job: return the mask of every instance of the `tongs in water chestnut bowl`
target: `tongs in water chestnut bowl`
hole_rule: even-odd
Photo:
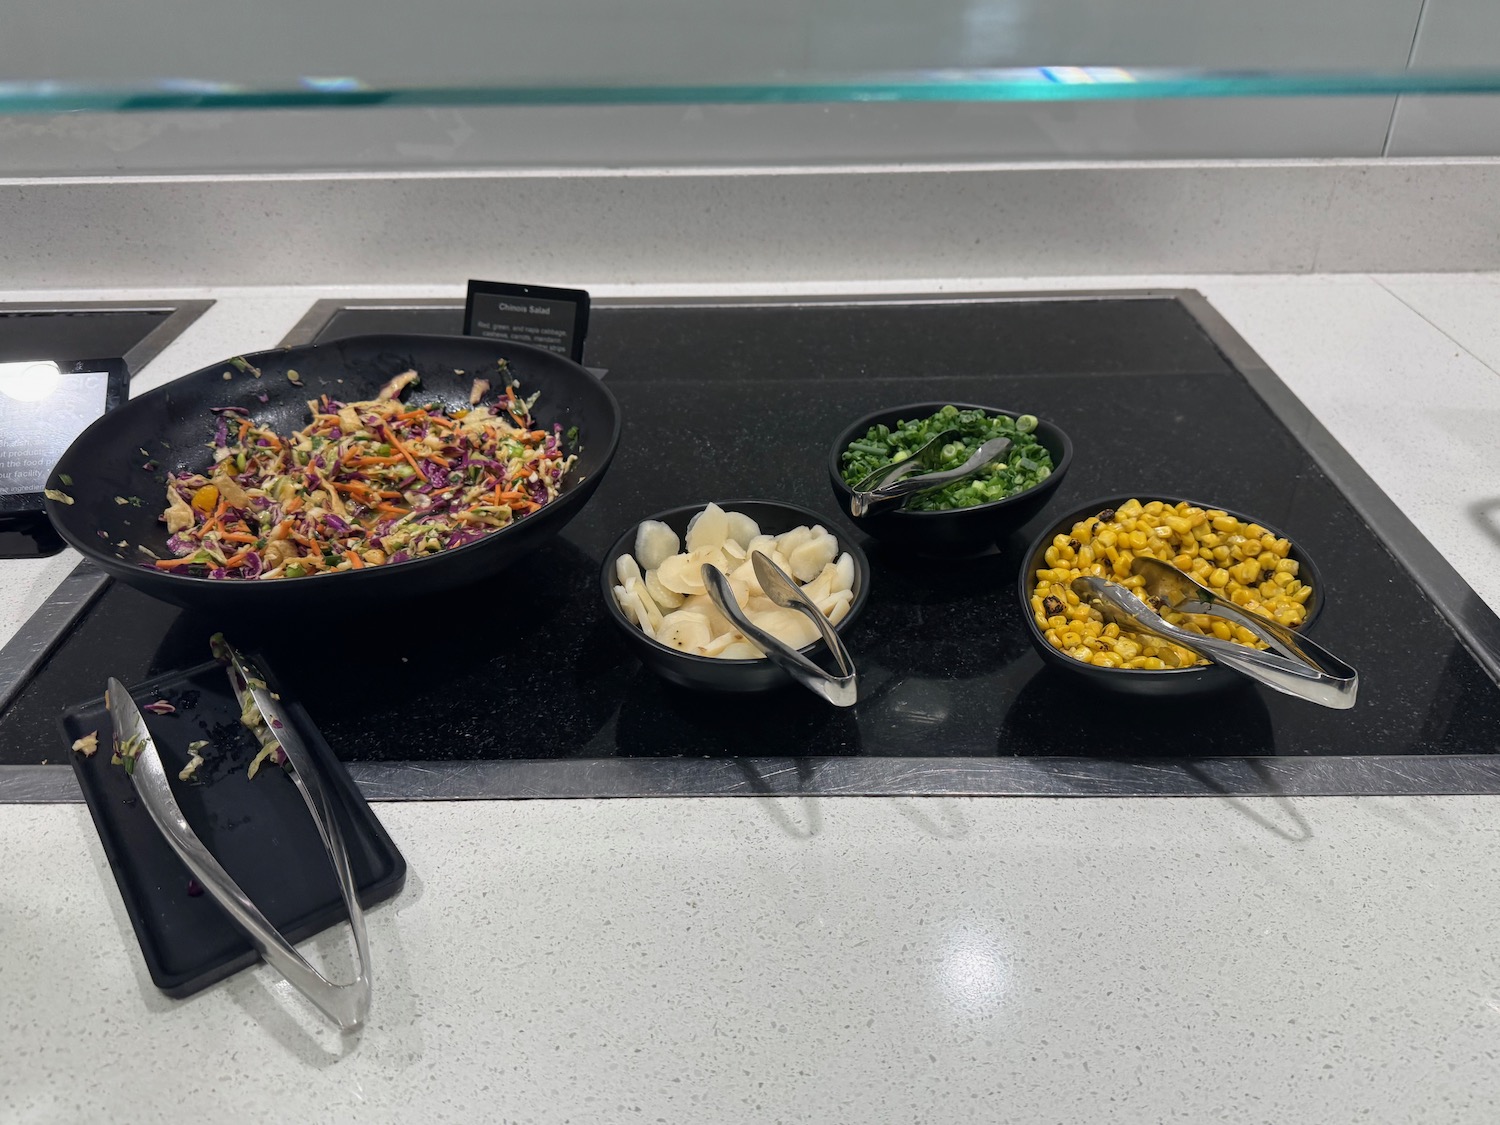
[[[850,656],[832,624],[794,581],[762,552],[750,551],[750,558],[758,581],[766,596],[779,607],[796,610],[812,621],[839,668],[837,675],[824,670],[802,653],[754,624],[738,605],[728,579],[717,567],[705,562],[700,570],[707,594],[722,614],[772,662],[801,684],[836,706],[849,707],[857,701],[858,689],[857,672]]]

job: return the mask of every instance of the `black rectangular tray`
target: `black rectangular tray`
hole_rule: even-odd
[[[143,714],[184,815],[205,845],[281,933],[295,944],[348,917],[316,825],[293,781],[280,768],[266,763],[253,781],[245,773],[258,748],[251,733],[239,723],[240,709],[222,666],[211,661],[187,671],[167,674],[130,689],[139,706],[164,698],[178,709],[173,715]],[[154,983],[170,997],[186,997],[258,962],[259,956],[245,935],[209,895],[189,895],[190,872],[156,828],[123,767],[111,764],[111,722],[102,697],[66,710],[61,722],[68,744],[97,729],[99,749],[93,756],[71,753],[74,769]],[[367,907],[397,894],[405,883],[406,862],[302,707],[283,695],[283,706],[322,770],[335,807],[363,904]],[[212,741],[196,781],[179,782],[175,775],[189,762],[188,744],[201,738]]]

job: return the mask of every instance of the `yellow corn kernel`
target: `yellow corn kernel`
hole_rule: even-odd
[[[1066,534],[1060,533],[1053,538],[1052,545],[1060,549],[1068,546],[1070,537]]]
[[[1280,590],[1273,581],[1268,580],[1259,584],[1258,591],[1261,598],[1268,601],[1276,597]]]
[[[1079,646],[1082,642],[1082,636],[1071,628],[1060,633],[1061,640],[1066,647],[1073,648]]]
[[[1060,634],[1054,629],[1049,629],[1045,631],[1044,636],[1048,643],[1056,647],[1062,648]]]
[[[1129,545],[1134,549],[1139,550],[1145,548],[1150,541],[1147,533],[1140,530],[1135,530],[1130,533],[1129,538]]]
[[[1303,587],[1291,595],[1297,603],[1305,605],[1312,593],[1312,587],[1304,585]]]
[[[1105,553],[1105,557],[1111,565],[1118,563],[1121,558],[1121,554],[1117,547],[1111,545],[1106,548]]]
[[[1082,629],[1085,636],[1091,640],[1099,638],[1103,630],[1103,625],[1102,621],[1090,620],[1082,623]]]
[[[1208,582],[1211,587],[1222,589],[1227,585],[1229,580],[1229,575],[1227,571],[1222,568],[1215,568],[1209,575]]]
[[[1112,639],[1118,637],[1120,633],[1119,626],[1112,622],[1105,625],[1103,631],[1103,636]]]
[[[1216,531],[1227,533],[1238,531],[1239,527],[1238,521],[1232,517],[1225,514],[1221,514],[1215,516],[1212,520],[1212,525]]]
[[[1139,655],[1141,651],[1141,646],[1137,641],[1127,638],[1120,638],[1114,646],[1114,650],[1122,659],[1129,660]]]
[[[1048,627],[1055,630],[1061,631],[1067,627],[1068,623],[1067,618],[1060,614],[1056,614],[1048,617],[1047,622]]]
[[[1166,666],[1164,661],[1159,657],[1155,656],[1145,657],[1143,665],[1147,670],[1162,670]]]
[[[1212,549],[1212,555],[1216,563],[1222,565],[1230,561],[1231,549],[1227,546],[1221,545]]]
[[[1091,659],[1091,663],[1097,666],[1106,667],[1113,667],[1117,668],[1121,666],[1123,662],[1117,654],[1109,652],[1094,653]]]
[[[1234,636],[1234,640],[1242,644],[1249,645],[1253,645],[1257,639],[1255,635],[1251,630],[1244,626],[1235,626],[1233,630]]]
[[[1261,539],[1267,534],[1266,529],[1255,523],[1250,523],[1245,527],[1244,534],[1251,538],[1257,539]]]
[[[1092,547],[1086,545],[1080,547],[1076,557],[1077,564],[1080,569],[1085,569],[1094,562],[1094,551]]]
[[[1296,581],[1291,574],[1283,571],[1277,571],[1272,577],[1272,581],[1278,586],[1285,588],[1290,584]]]
[[[1287,558],[1281,558],[1276,563],[1276,571],[1287,573],[1295,577],[1299,574],[1300,564],[1295,560]]]
[[[1247,560],[1234,567],[1231,572],[1234,578],[1243,585],[1249,586],[1257,584],[1260,578],[1261,568],[1259,563],[1253,560]]]
[[[1180,553],[1171,560],[1173,566],[1182,571],[1186,572],[1191,571],[1193,563],[1193,556],[1184,553]]]
[[[1096,537],[1097,542],[1106,549],[1111,549],[1116,546],[1117,538],[1116,532],[1112,528],[1105,527],[1100,531]]]
[[[1131,499],[1116,508],[1117,517],[1133,519],[1139,516],[1142,511],[1142,507],[1139,501],[1135,499]]]
[[[1275,554],[1268,550],[1264,550],[1258,555],[1256,560],[1258,564],[1263,570],[1274,571],[1279,560]]]
[[[1219,639],[1227,641],[1232,639],[1232,630],[1229,624],[1222,620],[1215,620],[1212,625],[1212,633]]]

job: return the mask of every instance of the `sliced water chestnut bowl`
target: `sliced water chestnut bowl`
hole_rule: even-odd
[[[633,554],[638,525],[648,519],[663,522],[684,539],[690,519],[705,508],[710,501],[706,501],[647,516],[628,527],[606,552],[601,570],[601,592],[608,616],[621,629],[633,654],[648,668],[670,682],[690,689],[729,693],[760,693],[793,684],[791,676],[766,659],[726,659],[682,652],[649,637],[625,616],[615,599],[612,588],[618,584],[616,565],[621,555]],[[778,535],[799,526],[823,525],[837,538],[840,553],[848,552],[854,565],[853,597],[847,615],[833,627],[841,634],[859,615],[867,602],[870,574],[869,563],[863,551],[828,518],[798,505],[766,500],[714,500],[726,512],[741,512],[755,521],[763,534]],[[799,650],[814,659],[826,646],[817,641]],[[857,666],[859,653],[852,653]]]
[[[1247,684],[1248,680],[1237,672],[1217,664],[1155,670],[1105,667],[1086,663],[1051,645],[1036,623],[1031,603],[1036,571],[1046,566],[1045,553],[1057,534],[1067,532],[1080,520],[1135,499],[1144,505],[1156,500],[1171,505],[1185,502],[1195,507],[1222,512],[1244,523],[1255,523],[1278,538],[1287,538],[1291,545],[1288,557],[1299,563],[1299,578],[1313,589],[1306,605],[1308,615],[1296,632],[1306,635],[1321,614],[1327,594],[1322,575],[1309,555],[1299,545],[1297,539],[1262,519],[1223,506],[1194,499],[1150,493],[1108,496],[1087,503],[1049,525],[1027,549],[1018,579],[1018,593],[1027,634],[1043,661],[1051,666],[1082,677],[1101,688],[1113,692],[1144,696],[1177,696],[1213,692]]]
[[[889,509],[853,519],[859,529],[877,539],[921,554],[962,556],[984,553],[1040,513],[1061,484],[1073,460],[1073,443],[1057,425],[1040,418],[1033,436],[1051,455],[1053,466],[1049,477],[1034,486],[1006,498],[972,506],[942,511],[916,511],[905,509]],[[883,423],[894,430],[898,422],[925,419],[950,405],[960,410],[978,410],[990,416],[1005,415],[1015,419],[1031,411],[944,400],[909,404],[883,409],[853,422],[835,441],[829,452],[830,480],[841,510],[847,514],[854,491],[842,478],[842,455],[852,442],[864,436],[870,428]]]

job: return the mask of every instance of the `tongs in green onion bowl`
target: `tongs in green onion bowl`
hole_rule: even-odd
[[[983,444],[962,464],[954,469],[938,471],[944,448],[961,437],[957,430],[949,429],[939,433],[899,462],[877,469],[852,486],[853,494],[850,500],[850,514],[857,518],[885,509],[902,507],[912,495],[940,488],[978,473],[986,466],[1006,456],[1012,447],[1011,438],[995,437]]]

